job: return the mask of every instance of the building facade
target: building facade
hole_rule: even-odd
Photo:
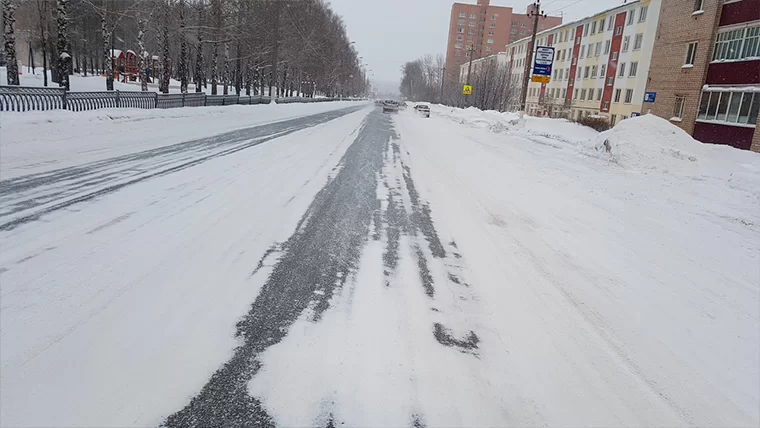
[[[530,6],[525,14],[515,14],[511,7],[490,6],[490,0],[478,0],[476,4],[453,3],[451,11],[449,30],[446,53],[446,80],[455,81],[459,78],[460,65],[469,61],[471,51],[473,60],[493,55],[503,50],[504,46],[518,39],[532,35],[532,18],[527,14],[531,11]],[[539,30],[561,24],[562,17],[548,17],[540,21]]]
[[[550,83],[545,84],[530,82],[525,110],[530,114],[577,119],[589,116],[606,118],[613,124],[630,117],[642,114],[648,74],[662,0],[642,0],[628,2],[577,21],[558,26],[538,33],[536,41],[538,46],[550,46],[556,48]],[[528,37],[507,45],[508,60],[515,80],[520,82],[530,71],[530,64],[526,63],[528,50],[532,48]]]
[[[663,3],[660,23],[652,57],[652,69],[647,90],[656,94],[654,102],[645,105],[652,113],[667,119],[694,136],[697,140],[709,143],[727,144],[739,148],[760,151],[760,133],[758,129],[758,111],[760,107],[760,0],[669,0]]]

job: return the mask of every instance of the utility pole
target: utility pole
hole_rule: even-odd
[[[466,84],[468,87],[471,83],[470,82],[471,72],[473,57],[473,53],[474,49],[471,45],[467,45],[467,49],[469,56],[468,72],[467,73]],[[465,98],[464,106],[470,105],[469,101],[469,97],[472,95],[466,95]]]
[[[441,83],[440,93],[439,102],[441,104],[443,104],[443,97],[444,87],[445,77],[446,67],[444,66],[442,70]]]
[[[527,51],[526,66],[527,67],[524,78],[521,95],[521,111],[525,113],[528,87],[531,77],[531,73],[533,58],[533,53],[536,48],[535,44],[539,17],[546,18],[546,14],[540,11],[540,0],[536,0],[529,15],[534,18],[530,47]]]

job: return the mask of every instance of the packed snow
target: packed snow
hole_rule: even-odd
[[[760,417],[760,154],[698,142],[665,120],[649,115],[628,119],[602,134],[569,121],[433,105],[430,119],[406,110],[392,116],[395,135],[384,149],[382,165],[375,177],[377,204],[358,262],[317,318],[313,304],[287,329],[287,335],[255,356],[260,368],[244,385],[278,426],[615,426],[759,426]],[[368,108],[358,112],[72,206],[1,234],[0,417],[4,426],[154,426],[187,405],[244,339],[234,337],[236,324],[251,307],[281,256],[273,247],[304,230],[300,221],[319,192],[341,172],[353,143],[375,112]],[[0,115],[1,180],[93,162],[242,128],[354,105],[350,102],[143,111],[120,109],[80,113],[52,112]],[[433,229],[415,230],[411,224],[428,215]],[[398,251],[390,269],[388,250]]]
[[[121,155],[178,143],[183,141],[205,137],[229,131],[357,105],[357,101],[336,101],[321,103],[268,104],[245,106],[201,107],[166,109],[103,109],[80,112],[62,111],[0,112],[0,180],[102,160]]]

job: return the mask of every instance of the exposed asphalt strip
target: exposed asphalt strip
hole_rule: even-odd
[[[341,169],[315,197],[290,238],[283,243],[273,245],[264,256],[258,266],[251,266],[254,274],[263,266],[263,260],[275,252],[280,255],[271,273],[246,315],[237,323],[235,336],[241,340],[230,359],[221,366],[185,407],[167,417],[161,426],[169,428],[204,427],[274,427],[275,422],[258,399],[248,393],[248,384],[262,366],[258,356],[269,347],[283,341],[291,325],[303,315],[308,314],[313,322],[319,322],[332,297],[358,269],[363,248],[371,239],[379,240],[380,227],[386,228],[387,247],[382,261],[388,271],[396,270],[399,254],[399,233],[406,232],[422,235],[413,248],[419,266],[425,294],[433,301],[435,295],[433,281],[420,243],[427,243],[433,258],[445,257],[446,253],[433,227],[429,209],[424,209],[414,188],[408,168],[404,168],[404,184],[413,201],[412,214],[407,214],[400,195],[391,198],[387,209],[377,218],[382,205],[377,194],[378,185],[388,186],[387,178],[381,185],[384,165],[388,161],[384,155],[391,147],[391,142],[395,135],[390,117],[375,110],[368,115],[355,140],[340,161]],[[479,339],[472,330],[464,340],[454,338],[449,330],[439,323],[431,325],[431,334],[443,345],[476,355]],[[321,420],[327,422],[327,426],[342,425],[327,408]],[[424,427],[424,415],[414,414],[410,416],[410,427]],[[401,162],[400,157],[394,155],[392,163]],[[457,287],[465,289],[462,284],[452,283]]]
[[[43,215],[113,192],[130,185],[155,177],[165,175],[188,168],[217,157],[224,156],[255,146],[279,137],[327,122],[362,109],[363,105],[237,130],[209,137],[103,160],[80,166],[61,169],[55,171],[28,175],[0,181],[0,198],[3,208],[0,218],[0,230],[5,231],[11,230],[18,226],[38,219]],[[103,183],[114,183],[103,187]],[[12,215],[24,212],[19,216]]]

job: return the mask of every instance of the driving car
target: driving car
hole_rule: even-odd
[[[421,113],[423,117],[430,117],[430,109],[428,105],[420,104],[416,105],[415,106],[415,111]]]
[[[398,112],[399,108],[399,105],[397,101],[391,100],[387,100],[383,102],[383,112],[386,113],[394,112]]]

